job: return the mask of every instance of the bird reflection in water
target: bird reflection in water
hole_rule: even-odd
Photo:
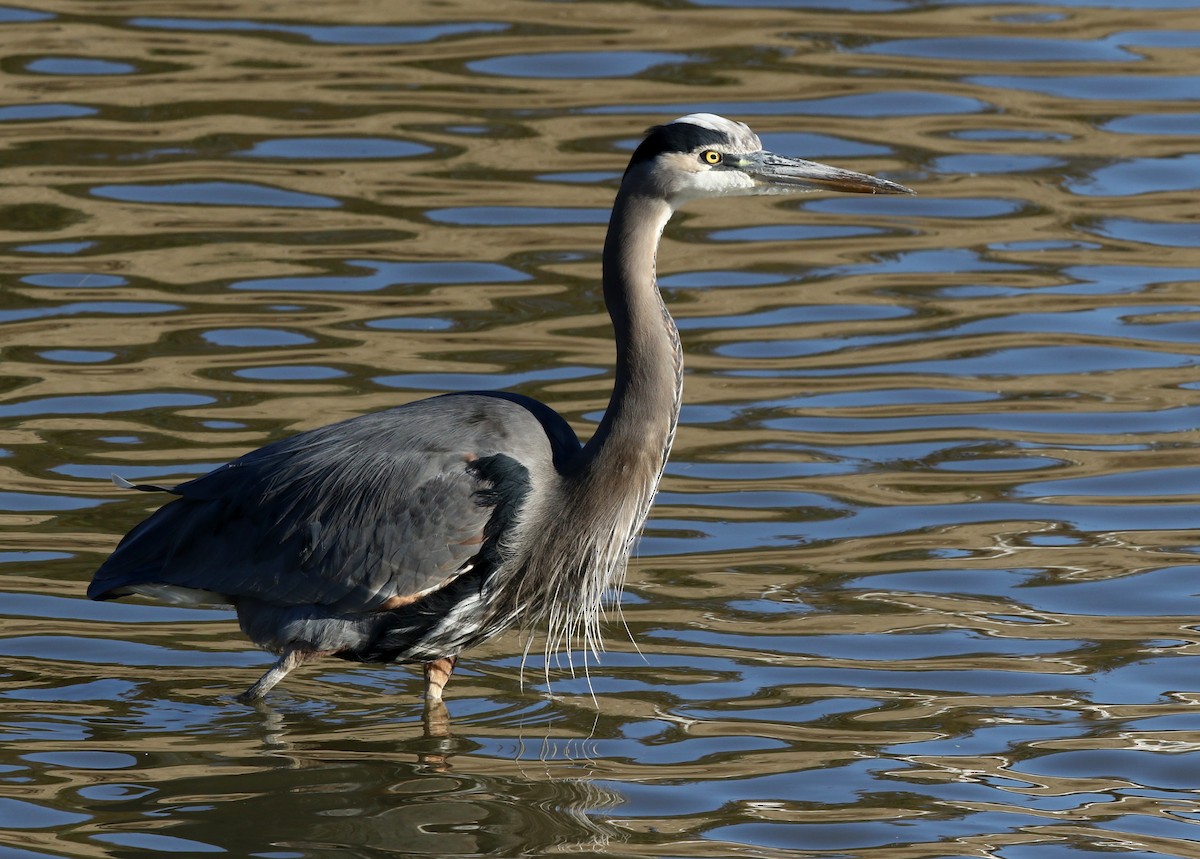
[[[330,729],[327,722],[310,715],[273,712],[269,704],[257,702],[264,715],[263,749],[238,747],[247,732],[239,730],[215,767],[204,755],[196,756],[201,765],[181,766],[192,757],[177,749],[168,777],[120,804],[106,800],[102,808],[106,819],[134,831],[152,826],[182,843],[190,842],[234,856],[272,855],[289,850],[289,855],[384,856],[547,856],[563,851],[590,854],[626,837],[622,829],[604,820],[605,812],[621,804],[621,795],[593,779],[573,761],[523,760],[475,753],[480,745],[456,738],[443,749],[458,756],[452,768],[437,764],[435,751],[425,738],[397,739],[396,726],[385,721]],[[170,828],[162,829],[164,815],[170,818]]]
[[[631,544],[645,520],[668,457],[682,402],[682,352],[677,331],[657,288],[654,262],[661,233],[677,206],[694,199],[822,190],[901,195],[911,190],[884,179],[766,152],[749,127],[711,114],[693,114],[651,129],[634,152],[618,189],[603,250],[603,293],[615,332],[616,368],[611,400],[592,438],[582,445],[565,419],[542,403],[514,393],[476,392],[447,394],[311,430],[267,445],[196,479],[172,488],[123,485],[177,496],[130,532],[95,575],[87,594],[97,600],[136,594],[173,602],[231,604],[250,640],[280,656],[277,662],[240,697],[256,702],[297,666],[326,655],[352,661],[421,663],[425,668],[426,730],[432,738],[450,735],[442,694],[461,652],[515,626],[545,629],[547,654],[581,645],[585,656],[600,649],[600,614],[605,597],[621,586]]]
[[[213,844],[236,856],[265,851],[347,845],[405,855],[531,856],[598,851],[627,836],[624,830],[605,820],[605,812],[623,803],[621,795],[593,778],[588,752],[576,739],[526,741],[503,727],[481,742],[453,736],[413,736],[412,730],[361,714],[335,721],[335,730],[320,714],[283,710],[262,699],[253,703],[261,718],[261,747],[226,753],[228,767],[199,767],[194,778],[172,778],[144,800],[148,814],[178,805],[195,804],[196,797],[236,797],[236,802],[211,801],[176,819],[171,834]],[[511,754],[495,754],[496,747],[511,749]],[[244,740],[248,733],[243,727],[235,733]]]

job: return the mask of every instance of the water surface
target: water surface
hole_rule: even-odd
[[[6,858],[221,854],[289,859],[370,856],[979,857],[1200,856],[1200,647],[1196,527],[1200,519],[1200,223],[1197,219],[1200,11],[1197,0],[1038,2],[700,0],[692,3],[467,3],[446,5],[58,4],[2,8],[0,378],[0,855]],[[424,736],[417,674],[408,668],[320,664],[297,673],[258,710],[232,702],[270,660],[243,641],[229,612],[84,600],[89,574],[156,499],[116,489],[108,479],[179,481],[288,433],[447,390],[502,386],[553,403],[585,437],[597,424],[611,384],[612,341],[597,282],[603,226],[623,165],[645,126],[699,110],[750,121],[771,149],[887,176],[919,190],[916,199],[810,196],[695,203],[666,229],[660,279],[689,355],[682,422],[660,496],[630,570],[621,623],[608,626],[608,653],[584,675],[528,661],[515,634],[468,654],[451,686],[452,737]]]

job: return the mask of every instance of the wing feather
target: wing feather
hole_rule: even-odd
[[[449,581],[471,565],[492,538],[489,523],[516,493],[498,493],[497,484],[479,464],[483,458],[503,456],[507,475],[518,473],[528,487],[529,470],[549,467],[558,440],[529,411],[501,398],[477,397],[437,398],[311,431],[261,448],[210,473],[168,490],[177,497],[134,528],[97,572],[87,594],[99,600],[123,595],[140,585],[160,585],[217,593],[232,601],[252,599],[279,605],[320,605],[344,612],[371,611],[406,602]],[[473,421],[461,422],[465,404],[476,410]],[[561,437],[565,423],[552,429]],[[134,486],[150,492],[161,487]],[[506,521],[515,512],[502,510]]]

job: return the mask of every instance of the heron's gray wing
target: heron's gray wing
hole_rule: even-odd
[[[372,611],[436,588],[495,553],[500,529],[514,517],[530,485],[530,465],[536,470],[552,456],[546,434],[528,412],[498,400],[477,413],[466,430],[457,421],[461,407],[446,415],[448,406],[404,408],[343,422],[269,445],[170,491],[179,496],[132,530],[96,574],[88,595],[97,598],[117,596],[136,585],[163,585],[214,592],[234,602],[245,597],[281,605],[320,604],[342,611]],[[530,423],[540,438],[529,440]]]

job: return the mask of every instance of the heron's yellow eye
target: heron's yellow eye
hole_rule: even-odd
[[[721,163],[723,157],[720,152],[713,150],[705,150],[701,155],[702,160],[708,164],[713,165]]]

